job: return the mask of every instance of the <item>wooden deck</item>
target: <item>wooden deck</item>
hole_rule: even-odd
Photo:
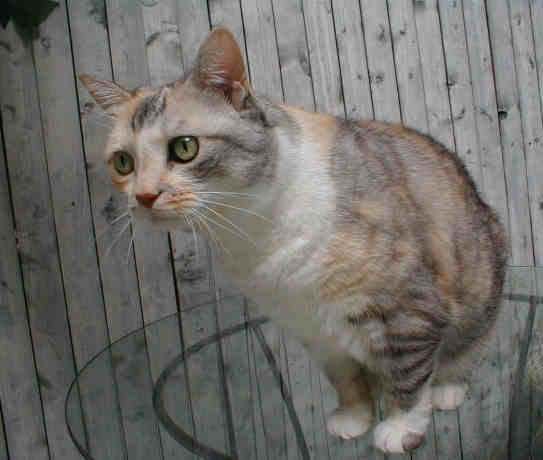
[[[25,48],[11,24],[0,32],[0,366],[0,460],[80,459],[64,425],[64,396],[78,369],[107,344],[148,323],[207,300],[213,300],[223,284],[213,273],[212,258],[195,258],[192,236],[156,233],[138,226],[133,247],[128,232],[111,248],[112,236],[123,228],[113,221],[121,201],[114,193],[101,160],[107,122],[75,77],[79,72],[115,80],[128,87],[173,81],[190,69],[202,41],[212,26],[227,25],[243,46],[252,82],[257,91],[287,103],[344,117],[401,122],[431,135],[461,156],[486,199],[497,210],[508,228],[512,247],[511,265],[543,265],[543,123],[542,119],[543,49],[543,0],[158,0],[60,0],[60,5],[41,27],[41,38]],[[489,357],[479,373],[468,400],[457,413],[435,413],[426,444],[412,455],[412,459],[528,459],[527,430],[509,428],[523,402],[513,394],[519,360],[528,346],[524,338],[538,336],[536,325],[543,326],[541,312],[508,302]],[[244,307],[237,305],[196,315],[181,313],[182,327],[146,339],[157,353],[149,356],[150,376],[122,375],[132,381],[126,393],[106,395],[113,402],[86,422],[103,426],[104,436],[118,435],[141,445],[141,459],[162,448],[164,458],[196,458],[192,455],[174,457],[175,442],[147,417],[125,417],[121,433],[115,433],[110,423],[123,399],[137,399],[180,348],[245,319]],[[298,412],[312,440],[311,458],[327,460],[384,459],[364,441],[347,448],[334,439],[321,437],[325,414],[334,407],[335,395],[304,353],[272,328],[265,337],[280,359]],[[228,353],[248,354],[251,390],[259,379],[250,340],[239,340],[217,354],[207,355],[187,371],[201,382],[216,374],[215,382],[224,381]],[[204,394],[206,410],[191,415],[202,436],[212,436],[225,386],[217,385]],[[265,398],[256,398],[255,407],[235,408],[234,420],[251,411],[274,411]],[[291,451],[258,449],[255,459],[293,459]],[[265,437],[277,429],[288,443],[290,434],[281,424],[284,417],[278,412],[277,426],[253,428]]]

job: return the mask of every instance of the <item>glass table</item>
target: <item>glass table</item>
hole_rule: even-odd
[[[307,460],[315,458],[384,458],[372,448],[371,435],[353,441],[343,442],[326,435],[325,416],[336,404],[334,391],[299,345],[288,339],[263,318],[252,318],[243,297],[231,296],[191,308],[147,325],[112,344],[94,357],[79,373],[69,389],[66,401],[66,422],[71,437],[84,458],[93,460],[126,459],[244,459],[296,459]],[[509,385],[499,405],[510,420],[503,420],[503,432],[509,435],[508,447],[510,459],[543,458],[543,309],[543,269],[509,267],[504,293],[506,311],[499,320],[498,336],[508,340],[499,342],[501,357],[507,357],[507,364],[498,364],[498,372]],[[484,421],[487,416],[477,390],[473,390],[464,408],[459,408],[459,431],[470,430],[473,413]],[[475,388],[483,387],[487,370],[482,370]],[[495,358],[489,358],[487,369],[491,374],[496,365]],[[437,430],[441,423],[437,414],[433,421]],[[487,449],[483,438],[480,449]]]

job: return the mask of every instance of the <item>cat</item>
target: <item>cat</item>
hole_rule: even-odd
[[[200,49],[194,70],[186,79],[156,88],[127,89],[83,74],[80,79],[98,103],[115,119],[105,152],[113,184],[135,204],[134,216],[168,228],[195,229],[217,244],[221,267],[261,309],[307,348],[338,392],[339,407],[327,418],[328,432],[348,440],[365,434],[375,422],[375,400],[382,394],[386,403],[385,418],[374,428],[374,445],[385,453],[404,453],[422,444],[433,409],[453,410],[464,401],[470,372],[480,353],[498,314],[508,248],[507,235],[495,212],[484,203],[458,157],[430,138],[402,126],[371,121],[345,120],[276,103],[253,93],[237,41],[226,28],[214,29]]]

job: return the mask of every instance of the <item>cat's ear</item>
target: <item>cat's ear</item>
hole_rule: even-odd
[[[207,39],[200,49],[195,68],[191,76],[191,82],[201,89],[210,89],[221,93],[229,103],[233,105],[236,110],[242,110],[248,95],[251,91],[241,51],[232,33],[224,28],[217,28],[211,32]]]
[[[129,100],[133,96],[130,92],[113,82],[99,80],[91,76],[84,74],[80,74],[79,79],[100,106],[108,113],[115,114],[115,107]]]

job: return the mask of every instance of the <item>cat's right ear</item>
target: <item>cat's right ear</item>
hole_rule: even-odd
[[[195,68],[190,78],[194,85],[203,90],[211,90],[222,94],[229,103],[237,110],[241,110],[244,103],[251,91],[241,51],[233,35],[228,29],[218,28],[212,31],[200,49]]]
[[[79,79],[100,106],[107,112],[113,115],[116,115],[116,107],[130,99],[132,95],[129,91],[125,89],[113,82],[99,80],[91,76],[84,74],[79,75]]]

